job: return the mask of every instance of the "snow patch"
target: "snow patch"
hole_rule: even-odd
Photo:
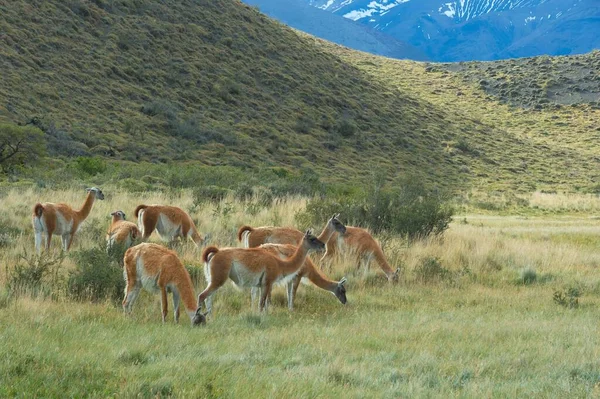
[[[362,8],[357,10],[353,10],[343,15],[346,18],[356,21],[363,18],[373,16],[373,14],[385,15],[391,9],[403,3],[410,1],[411,0],[397,0],[393,1],[387,0],[380,0],[383,2],[372,1],[367,5],[367,9]],[[341,5],[347,4],[352,2],[352,0],[345,0]]]

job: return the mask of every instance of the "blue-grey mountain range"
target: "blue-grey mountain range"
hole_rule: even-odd
[[[386,38],[402,43],[406,49],[415,48],[432,61],[446,61],[490,60],[541,55],[563,55],[584,53],[600,47],[600,0],[247,0],[259,7],[262,11],[292,26],[328,40],[340,43],[338,36],[349,35],[342,32],[340,19],[322,20],[296,6],[301,3],[360,24],[367,28],[366,32],[381,32],[380,40],[385,43]],[[414,58],[410,52],[400,57],[354,46],[350,41],[346,46],[398,58]],[[329,31],[328,36],[321,32],[325,29]],[[373,38],[378,35],[369,33]]]

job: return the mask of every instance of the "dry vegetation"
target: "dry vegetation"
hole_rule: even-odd
[[[348,277],[348,306],[341,306],[334,297],[311,286],[302,286],[294,313],[286,311],[284,289],[278,289],[268,316],[250,311],[250,295],[228,285],[216,295],[214,315],[205,328],[191,329],[187,323],[161,325],[158,298],[143,293],[130,319],[108,298],[99,302],[75,301],[62,291],[52,296],[52,290],[61,286],[79,251],[100,246],[112,210],[123,209],[129,216],[137,203],[171,203],[189,211],[203,233],[211,234],[210,243],[235,246],[235,230],[241,223],[294,225],[294,215],[305,206],[307,198],[291,197],[261,206],[254,199],[244,202],[228,197],[219,202],[195,205],[189,190],[130,194],[103,187],[107,200],[98,202],[74,242],[74,251],[67,256],[48,289],[37,296],[24,292],[1,291],[0,335],[3,339],[0,397],[26,393],[37,396],[136,396],[217,397],[264,396],[319,397],[478,396],[559,396],[582,397],[598,394],[600,367],[598,363],[597,308],[600,303],[600,258],[596,244],[600,228],[592,214],[600,208],[599,199],[538,194],[528,196],[524,214],[541,205],[548,210],[583,206],[588,211],[539,216],[475,215],[467,204],[443,237],[409,243],[395,236],[379,236],[391,264],[402,267],[402,279],[397,285],[390,285],[376,268],[357,271],[351,257],[335,263],[329,273],[333,278]],[[5,286],[21,255],[34,252],[28,204],[51,198],[79,205],[85,195],[84,190],[9,189],[2,193],[1,227],[3,236],[1,285]],[[197,293],[205,287],[198,252],[190,242],[176,247],[186,265],[194,274]]]

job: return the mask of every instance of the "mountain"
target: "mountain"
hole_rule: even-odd
[[[403,59],[426,60],[427,58],[423,52],[405,42],[396,39],[380,31],[335,14],[312,7],[300,0],[243,0],[247,4],[258,7],[260,11],[281,22],[294,28],[341,45],[358,50],[393,58]]]
[[[600,4],[595,0],[463,0],[458,1],[438,0],[383,0],[379,1],[357,0],[304,0],[312,5],[364,24],[410,44],[424,51],[434,61],[489,60],[540,55],[562,55],[584,53],[600,47],[600,38],[595,32],[600,31]]]
[[[198,165],[223,166],[250,174],[272,170],[278,173],[314,172],[324,180],[360,187],[378,171],[384,171],[395,182],[408,175],[433,185],[467,191],[473,188],[487,191],[596,190],[600,181],[600,150],[597,139],[600,114],[598,70],[600,51],[576,57],[542,57],[489,63],[431,64],[380,57],[352,50],[295,31],[236,0],[157,0],[153,1],[19,0],[0,3],[0,121],[18,124],[33,123],[43,129],[52,159],[46,168],[59,168],[75,156],[99,155],[118,165],[145,162],[158,166]],[[115,180],[123,173],[115,169]]]

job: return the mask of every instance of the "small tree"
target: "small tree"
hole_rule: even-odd
[[[11,124],[0,124],[0,166],[3,172],[7,172],[17,166],[21,166],[36,163],[45,153],[46,149],[43,132],[37,128],[29,126],[19,126]]]

